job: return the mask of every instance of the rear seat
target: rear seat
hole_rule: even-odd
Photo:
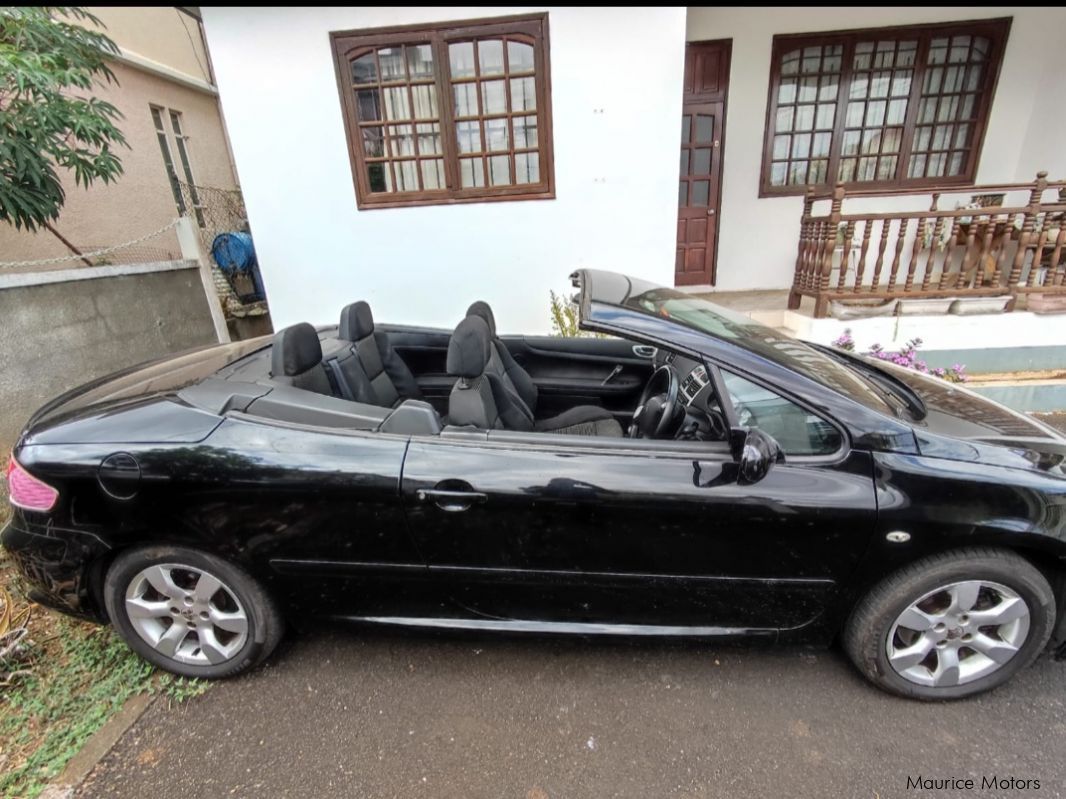
[[[283,329],[275,335],[271,357],[271,380],[276,383],[331,396],[341,396],[335,377],[325,364],[318,334],[313,326],[304,322]]]

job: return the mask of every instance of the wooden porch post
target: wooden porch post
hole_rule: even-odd
[[[828,299],[825,295],[828,291],[836,240],[842,212],[842,205],[845,194],[843,183],[837,182],[832,197],[831,207],[823,247],[821,262],[819,266],[818,285],[814,318],[825,318],[828,310]],[[841,268],[846,268],[846,260],[842,259]]]
[[[1039,171],[1030,194],[1028,205],[1024,214],[1023,225],[1019,236],[1018,245],[1009,275],[1008,286],[1014,296],[1012,303],[1016,301],[1018,295],[1014,290],[1021,278],[1021,274],[1028,248],[1029,241],[1035,228],[1036,219],[1039,212],[1043,193],[1047,187],[1047,171]],[[1032,268],[1036,268],[1037,264],[1035,260]]]
[[[811,223],[810,219],[814,201],[814,187],[808,187],[804,199],[796,263],[795,264],[793,286],[788,299],[788,309],[793,310],[799,309],[802,299],[801,291],[807,280],[807,274],[810,268],[810,248],[813,243],[811,233]]]

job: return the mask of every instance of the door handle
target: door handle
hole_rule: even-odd
[[[649,359],[654,357],[657,351],[655,347],[648,345],[634,345],[632,348],[634,354],[639,357]]]
[[[487,495],[481,492],[454,490],[432,489],[418,489],[415,497],[422,502],[432,501],[438,507],[447,512],[456,512],[469,509],[472,505],[484,503],[487,499]]]

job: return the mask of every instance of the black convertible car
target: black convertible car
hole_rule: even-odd
[[[296,324],[270,338],[205,348],[106,377],[54,400],[29,421],[7,470],[14,515],[2,538],[43,605],[113,624],[136,651],[162,668],[196,677],[223,677],[265,659],[289,625],[320,617],[412,627],[830,643],[838,639],[861,672],[887,691],[930,700],[963,697],[998,686],[1051,645],[1063,651],[1066,585],[1066,441],[1051,429],[961,388],[882,362],[798,341],[689,295],[608,272],[575,272],[581,327],[607,335],[585,338],[497,336],[491,309],[478,301],[454,331],[375,324],[366,302],[345,307],[335,328]]]

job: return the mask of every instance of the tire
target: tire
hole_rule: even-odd
[[[141,656],[158,667],[184,677],[211,679],[228,677],[246,671],[264,660],[279,644],[285,625],[274,601],[255,579],[242,569],[218,557],[193,549],[174,546],[149,546],[121,553],[108,570],[104,584],[104,599],[109,618],[127,644]]]
[[[1032,662],[1043,651],[1055,626],[1056,600],[1048,581],[1031,563],[1013,552],[981,548],[970,548],[923,558],[884,579],[856,604],[845,626],[842,645],[854,664],[876,686],[897,695],[922,700],[950,700],[968,697],[996,688]],[[981,625],[980,621],[1003,620],[1018,617],[999,626]],[[968,613],[965,609],[970,597],[978,597]],[[1025,616],[1017,598],[1024,602]]]

